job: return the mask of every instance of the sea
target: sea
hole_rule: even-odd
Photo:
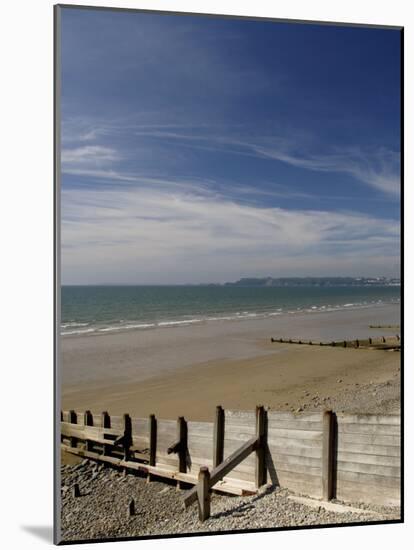
[[[110,333],[131,330],[149,330],[206,323],[215,323],[227,320],[241,321],[245,319],[264,318],[285,314],[310,313],[364,308],[400,302],[400,286],[358,286],[354,285],[325,287],[314,286],[304,287],[198,286],[62,286],[61,291],[61,336],[67,336]]]

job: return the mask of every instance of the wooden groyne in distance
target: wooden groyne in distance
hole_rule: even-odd
[[[393,337],[388,336],[388,337],[383,336],[375,338],[348,340],[325,342],[319,341],[279,338],[271,338],[272,343],[294,344],[305,345],[338,347],[350,348],[365,349],[393,350],[398,352],[401,347],[400,335],[397,335]]]
[[[392,505],[400,502],[400,417],[396,415],[370,415],[336,414],[331,411],[296,413],[268,410],[258,406],[255,411],[229,411],[217,406],[214,422],[194,422],[181,417],[177,420],[163,420],[151,415],[147,418],[135,418],[128,415],[110,416],[107,412],[96,414],[89,411],[62,411],[61,416],[61,446],[63,450],[81,457],[95,460],[146,475],[149,482],[153,476],[196,486],[184,495],[185,506],[198,501],[200,520],[208,518],[211,490],[239,495],[254,494],[260,486],[268,482],[316,498],[328,500],[334,497],[346,501]]]

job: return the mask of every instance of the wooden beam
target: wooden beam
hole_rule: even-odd
[[[178,480],[190,484],[197,484],[198,479],[195,475],[187,473],[182,473],[140,463],[136,462],[125,462],[121,457],[108,456],[78,448],[74,449],[66,445],[62,444],[62,449],[67,452],[85,458],[87,458],[120,467],[128,466],[129,469],[139,472],[173,480]],[[252,482],[235,481],[235,485],[228,481],[218,481],[212,488],[213,490],[228,494],[242,496],[255,495],[257,492]]]
[[[225,417],[223,408],[217,405],[216,410],[214,425],[213,455],[213,468],[217,467],[223,460],[224,456],[224,445],[225,423]]]
[[[255,450],[258,444],[257,438],[253,437],[235,451],[218,466],[211,471],[210,478],[210,488],[219,481]],[[197,487],[189,490],[184,498],[184,504],[186,508],[197,500]]]
[[[258,443],[256,449],[256,462],[255,475],[256,487],[258,488],[266,483],[266,462],[265,458],[267,437],[266,420],[266,413],[263,406],[256,406],[256,437]]]
[[[322,460],[322,498],[327,501],[331,500],[333,497],[333,477],[334,455],[334,413],[330,410],[326,410],[323,415],[323,437]]]
[[[198,483],[196,487],[197,493],[198,505],[199,517],[200,521],[204,521],[210,517],[210,489],[211,483],[209,469],[205,466],[201,466],[198,477]]]

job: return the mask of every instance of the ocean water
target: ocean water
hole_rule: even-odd
[[[169,327],[234,320],[271,317],[283,314],[307,313],[357,308],[363,308],[390,303],[400,303],[400,287],[390,286],[294,287],[159,286],[63,286],[61,290],[61,336],[85,334],[108,333],[125,330],[150,330],[156,328]]]

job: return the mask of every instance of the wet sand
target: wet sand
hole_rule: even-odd
[[[172,418],[182,414],[193,420],[211,420],[215,406],[219,404],[227,408],[250,409],[259,403],[280,410],[313,409],[331,407],[335,409],[386,412],[398,410],[400,354],[395,352],[270,343],[270,337],[300,338],[325,341],[373,337],[398,332],[386,329],[370,329],[370,325],[399,325],[399,305],[387,305],[354,310],[287,315],[272,318],[243,321],[225,321],[202,325],[98,335],[62,338],[63,365],[62,408],[89,409],[96,411],[108,410],[112,414],[130,413],[135,416],[145,416],[153,412],[159,417]]]

